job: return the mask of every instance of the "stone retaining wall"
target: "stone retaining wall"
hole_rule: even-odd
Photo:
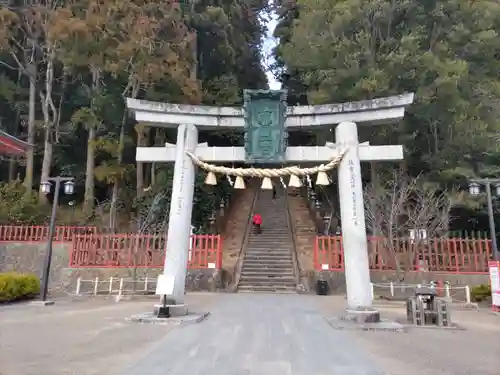
[[[145,277],[155,279],[162,270],[157,268],[146,269],[142,268],[133,269],[129,268],[68,268],[71,245],[61,243],[53,245],[53,254],[49,284],[51,294],[55,296],[60,295],[74,294],[76,290],[77,279],[93,280],[97,277],[102,281],[111,277],[122,278],[129,278],[136,277],[141,279]],[[0,245],[0,272],[10,271],[27,272],[33,272],[41,276],[47,243],[5,243]],[[222,272],[214,269],[189,269],[187,274],[186,287],[188,291],[217,291],[223,288]]]
[[[99,268],[68,268],[71,244],[55,243],[53,249],[53,255],[50,281],[51,295],[63,295],[75,293],[77,280],[80,276],[84,280],[91,280],[97,277],[102,280],[112,278],[129,278],[136,277],[142,279],[146,277],[155,279],[162,270],[157,268],[153,269]],[[9,271],[34,272],[41,276],[46,247],[46,243],[5,243],[0,245],[0,272]],[[485,274],[457,274],[426,272],[408,272],[405,277],[404,284],[416,284],[436,280],[448,281],[453,285],[468,285],[489,284],[489,276]],[[189,269],[186,282],[187,291],[218,291],[224,289],[224,285],[228,283],[228,276],[225,272],[213,269]],[[345,292],[345,279],[344,272],[324,272],[309,272],[306,278],[308,290],[314,294],[316,281],[321,278],[328,281],[331,293],[341,294]],[[397,282],[396,272],[387,271],[371,271],[371,278],[374,283]]]

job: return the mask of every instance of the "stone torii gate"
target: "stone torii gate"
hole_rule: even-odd
[[[251,163],[325,163],[337,157],[341,159],[338,169],[339,192],[344,252],[345,272],[347,292],[347,308],[349,312],[368,312],[373,320],[372,301],[360,161],[391,161],[404,159],[402,146],[371,146],[367,143],[358,144],[357,125],[364,126],[393,123],[403,118],[406,107],[413,102],[414,94],[408,94],[365,101],[314,106],[300,106],[286,107],[286,91],[245,90],[245,108],[198,106],[160,103],[127,98],[127,106],[135,115],[136,121],[158,127],[177,128],[177,140],[175,145],[167,144],[163,147],[137,147],[136,160],[142,162],[174,162],[173,189],[170,210],[164,273],[174,283],[171,298],[178,307],[170,310],[172,314],[187,314],[184,300],[195,177],[195,166],[201,162],[210,163],[244,162]],[[319,130],[331,127],[336,124],[335,143],[328,143],[324,146],[302,147],[286,147],[286,133],[295,130]],[[198,128],[205,130],[232,129],[246,132],[245,147],[209,147],[206,143],[198,144]],[[257,125],[251,128],[252,121],[265,115],[267,120],[274,123],[269,129],[257,120]],[[267,130],[267,138],[255,137],[256,133]],[[277,135],[281,130],[282,136],[269,136],[274,130]],[[261,106],[246,105],[253,100]],[[264,143],[273,149],[264,147]]]

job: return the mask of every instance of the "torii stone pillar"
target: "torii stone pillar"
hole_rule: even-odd
[[[368,251],[363,196],[357,127],[354,122],[342,122],[335,129],[336,145],[348,148],[338,168],[338,184],[341,218],[345,273],[347,293],[348,310],[365,310],[371,308],[372,304]]]
[[[176,314],[180,315],[188,311],[184,306],[185,282],[187,271],[189,252],[189,246],[191,227],[191,222],[195,181],[195,167],[190,158],[186,155],[186,151],[195,152],[197,146],[198,134],[196,126],[189,124],[180,124],[177,129],[177,139],[175,151],[175,158],[174,171],[167,237],[166,254],[163,274],[172,279],[174,287],[173,294],[169,296],[177,307],[171,307],[171,314]]]

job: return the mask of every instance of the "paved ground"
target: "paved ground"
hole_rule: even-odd
[[[465,330],[451,330],[420,328],[413,328],[407,333],[375,332],[353,332],[354,341],[369,354],[379,368],[387,375],[479,375],[500,375],[499,361],[500,357],[500,317],[492,314],[487,310],[477,311],[463,310],[452,312],[452,321]],[[404,305],[388,307],[377,306],[383,317],[402,322],[406,320]],[[322,311],[331,311],[338,307],[342,298],[336,297],[327,297],[321,300]]]
[[[453,319],[468,329],[463,331],[450,331],[423,329],[414,329],[407,333],[346,331],[333,330],[326,322],[323,316],[340,314],[345,303],[344,298],[288,295],[240,294],[198,294],[188,296],[189,305],[199,311],[209,311],[213,314],[205,321],[199,324],[181,327],[150,325],[129,323],[124,319],[133,314],[150,310],[152,302],[116,302],[109,301],[61,302],[51,307],[0,307],[0,375],[161,375],[196,374],[301,375],[345,374],[354,375],[438,375],[451,374],[498,375],[498,361],[500,350],[500,318],[484,312],[456,312]],[[379,308],[385,317],[402,318],[402,308]]]
[[[154,300],[138,302],[132,301],[124,301],[117,303],[111,300],[59,301],[53,306],[30,306],[24,305],[0,306],[0,375],[111,375],[118,374],[147,354],[156,343],[163,338],[172,327],[129,323],[125,319],[136,313],[151,311]],[[215,295],[198,295],[188,296],[188,301],[193,308],[200,309],[210,304]]]
[[[155,350],[123,375],[183,375],[187,374],[194,375],[208,374],[215,375],[383,375],[375,367],[372,361],[358,347],[348,333],[331,329],[318,309],[316,297],[295,295],[237,294],[229,294],[219,296],[217,304],[212,310],[212,316],[204,323],[173,331],[165,337]]]

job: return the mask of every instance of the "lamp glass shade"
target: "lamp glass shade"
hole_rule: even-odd
[[[75,189],[75,185],[73,181],[66,181],[64,184],[64,193],[67,195],[71,195],[73,194]]]
[[[469,184],[469,192],[472,196],[476,196],[480,194],[480,188],[479,184],[473,182]]]
[[[495,186],[495,190],[496,196],[500,196],[500,184],[496,184]]]
[[[51,186],[52,184],[48,181],[45,181],[41,182],[40,186],[41,192],[45,194],[49,194],[51,191]]]

